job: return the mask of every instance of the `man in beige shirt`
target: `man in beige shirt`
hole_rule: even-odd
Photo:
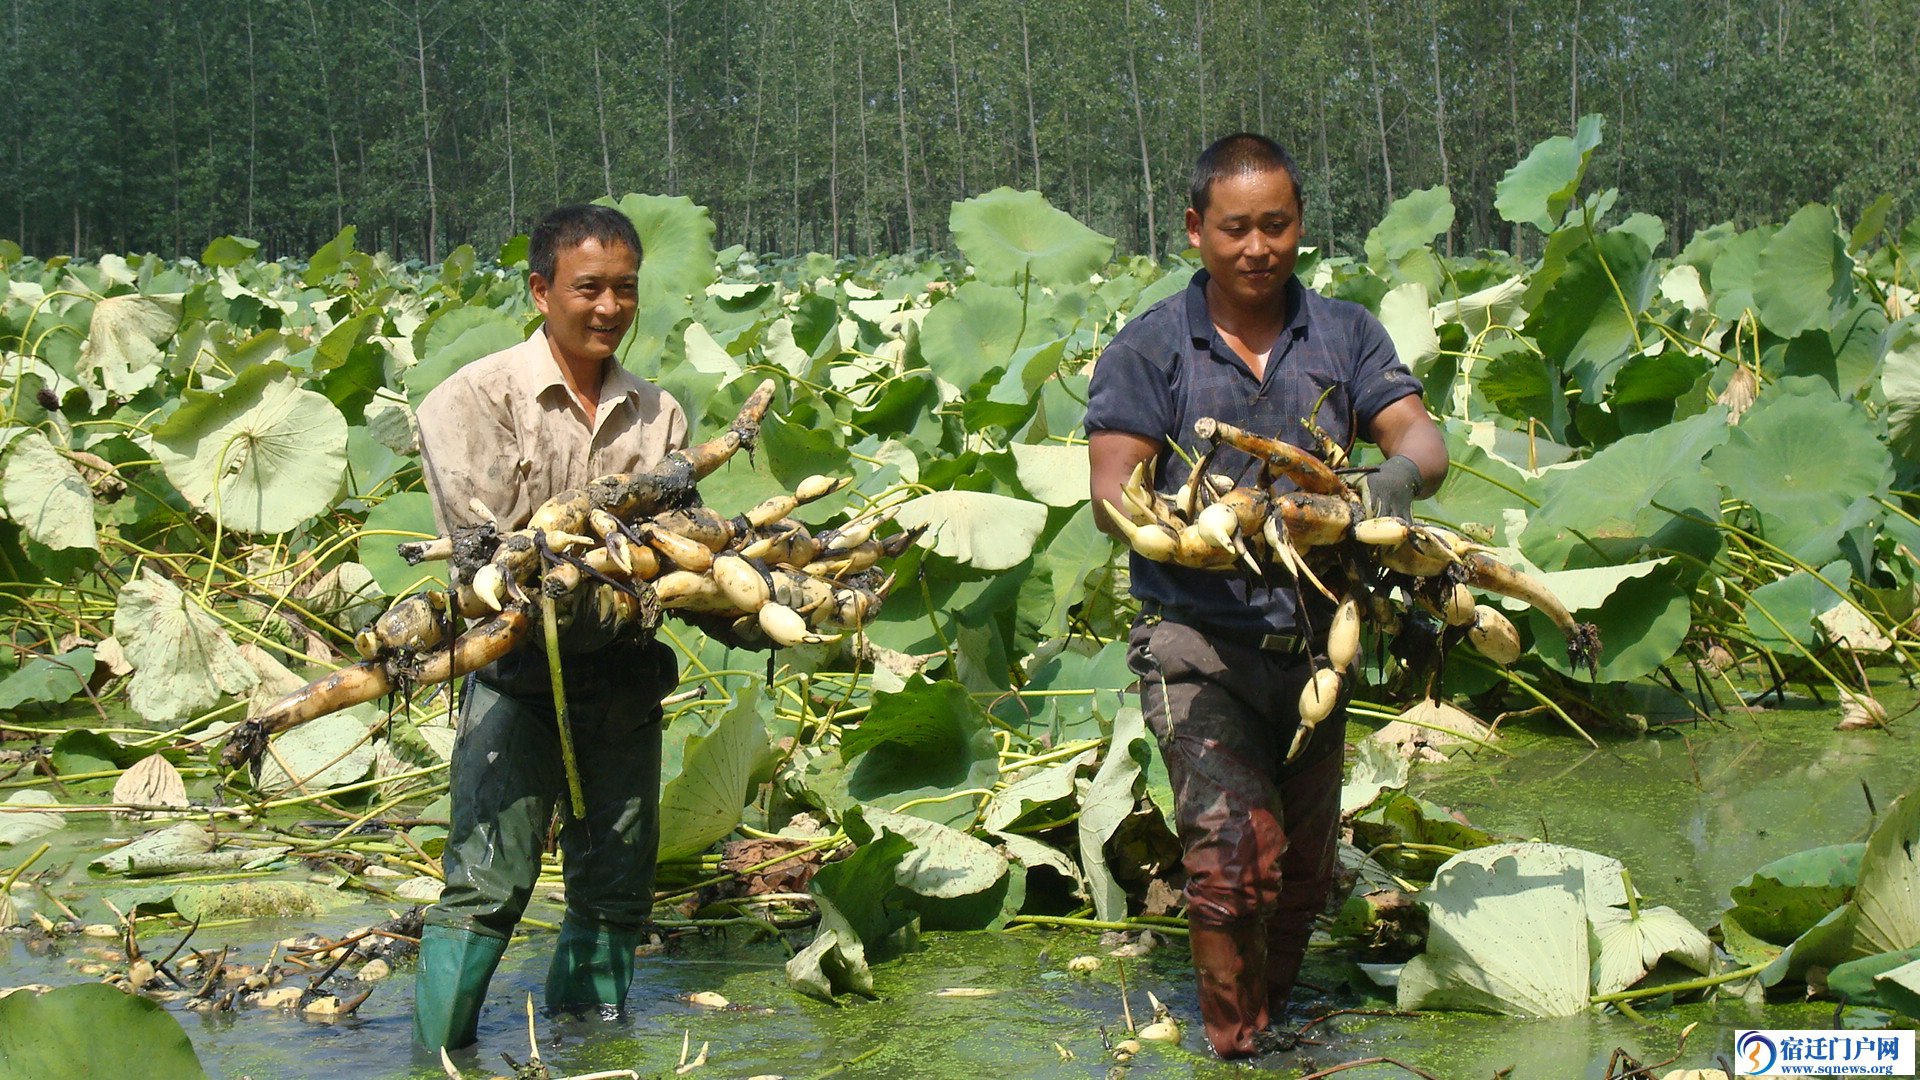
[[[671,396],[625,370],[614,355],[635,314],[641,244],[628,218],[612,208],[575,204],[549,213],[531,235],[529,287],[545,323],[527,342],[463,366],[428,395],[419,409],[423,470],[442,531],[491,520],[503,531],[520,528],[548,497],[604,474],[646,470],[686,443],[687,417]],[[451,823],[442,859],[446,890],[427,914],[416,985],[413,1037],[427,1052],[473,1044],[485,988],[534,889],[553,811],[565,788],[548,666],[542,650],[524,647],[467,678],[451,768]],[[546,995],[549,1008],[595,1007],[616,1017],[629,987],[640,928],[649,914],[657,847],[662,699],[678,681],[673,651],[657,641],[624,638],[591,618],[563,619],[563,677],[587,815],[566,821],[560,834],[567,908],[550,969]]]

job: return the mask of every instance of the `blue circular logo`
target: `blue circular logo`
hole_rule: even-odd
[[[1739,1038],[1736,1045],[1736,1055],[1741,1061],[1741,1072],[1756,1074],[1766,1074],[1778,1060],[1778,1052],[1772,1040],[1757,1032],[1749,1031]]]

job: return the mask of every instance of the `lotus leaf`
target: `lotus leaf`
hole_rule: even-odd
[[[896,868],[896,883],[921,896],[951,899],[982,892],[1001,880],[1008,868],[1006,859],[984,842],[956,828],[920,818],[865,807],[858,816],[870,830],[899,834],[914,845]]]
[[[1412,763],[1406,756],[1390,751],[1383,743],[1373,739],[1362,739],[1357,745],[1355,758],[1341,789],[1341,814],[1345,818],[1374,805],[1383,792],[1402,789],[1406,786]]]
[[[925,317],[919,336],[921,352],[936,375],[964,391],[972,387],[992,371],[1006,368],[1021,347],[1058,338],[1063,328],[1053,318],[1037,292],[1024,297],[1019,289],[971,280],[934,306]]]
[[[1853,300],[1852,264],[1836,213],[1830,208],[1819,204],[1807,204],[1770,238],[1760,254],[1753,278],[1754,303],[1765,327],[1784,338],[1792,338],[1807,330],[1832,328],[1835,316],[1848,308]]]
[[[687,363],[695,370],[707,375],[719,377],[718,386],[723,386],[744,374],[742,366],[699,322],[690,322],[685,331],[684,349]]]
[[[1002,722],[1057,745],[1072,740],[1100,737],[1122,706],[1124,690],[1135,680],[1126,663],[1126,641],[1112,641],[1090,654],[1069,649],[1047,659],[1033,670],[1023,689],[1031,691],[1084,692],[1086,696],[1054,694],[1047,696],[1012,696],[996,705],[993,712]]]
[[[1580,619],[1596,626],[1606,647],[1598,663],[1598,682],[1623,682],[1652,673],[1678,652],[1691,628],[1691,592],[1685,564],[1667,564],[1648,575],[1624,579],[1598,607],[1581,612]],[[1560,628],[1539,611],[1528,612],[1537,654],[1544,664],[1572,678],[1583,677],[1585,669],[1569,664]]]
[[[1708,467],[1733,496],[1753,505],[1766,539],[1803,562],[1824,563],[1836,555],[1841,531],[1863,523],[1857,504],[1873,495],[1884,495],[1893,477],[1888,454],[1869,421],[1853,405],[1837,400],[1828,384],[1814,378],[1785,378],[1765,388],[1723,445],[1708,456]]]
[[[0,1075],[23,1078],[140,1076],[145,1080],[204,1080],[207,1076],[182,1026],[158,1003],[139,994],[129,994],[106,984],[89,983],[59,987],[42,994],[19,992],[0,999]]]
[[[1920,460],[1920,321],[1909,320],[1892,327],[1880,376],[1880,390],[1887,402],[1888,441],[1898,453],[1911,460]]]
[[[1090,748],[1066,761],[1047,766],[1017,780],[998,791],[988,803],[982,816],[983,826],[994,834],[1021,827],[1047,825],[1061,818],[1076,790],[1075,782],[1081,769],[1093,763],[1098,753],[1097,749]]]
[[[1148,759],[1147,734],[1142,716],[1138,708],[1126,707],[1118,713],[1107,752],[1082,803],[1078,827],[1081,864],[1098,920],[1115,920],[1126,916],[1126,895],[1106,863],[1105,844],[1135,808],[1138,784]]]
[[[807,885],[819,908],[821,919],[815,940],[786,964],[788,983],[803,993],[830,1002],[840,993],[850,992],[873,998],[874,992],[870,965],[911,949],[917,938],[917,921],[895,881],[898,866],[913,849],[911,842],[895,833],[883,833],[845,859],[822,866]]]
[[[998,775],[997,752],[985,713],[962,684],[950,681],[931,682],[916,674],[901,693],[878,695],[866,719],[844,736],[839,750],[846,767],[845,785],[850,796],[864,804],[890,810],[912,801],[950,794],[960,789],[989,787]],[[962,825],[974,819],[977,803],[970,797],[923,802],[902,812],[944,824]]]
[[[680,296],[701,293],[716,279],[715,253],[712,244],[715,227],[707,209],[684,196],[629,194],[615,202],[602,198],[598,203],[615,206],[632,220],[642,245],[640,281],[642,299],[657,295]]]
[[[1594,903],[1585,886],[1594,879],[1588,869],[1599,857],[1547,844],[1501,845],[1456,856],[1439,869],[1432,885],[1417,897],[1430,916],[1426,951],[1406,963],[1397,989],[1400,1009],[1457,1008],[1525,1016],[1575,1016],[1589,1006],[1590,938],[1587,909]]]
[[[165,357],[162,347],[180,327],[182,308],[181,296],[130,294],[103,299],[95,304],[87,337],[80,351],[75,380],[93,385],[119,398],[129,398],[152,385],[161,373]]]
[[[347,425],[339,410],[321,394],[301,388],[297,379],[280,364],[264,364],[247,370],[218,394],[187,390],[182,406],[154,431],[155,452],[169,479],[195,507],[213,515],[228,529],[251,533],[284,533],[332,507],[345,474]]]
[[[57,704],[68,700],[81,691],[94,671],[96,661],[94,649],[82,647],[51,657],[35,657],[0,680],[0,710],[10,711],[27,704]]]
[[[317,915],[349,901],[338,890],[313,883],[277,880],[245,880],[212,885],[188,885],[180,888],[172,895],[175,912],[185,919],[213,921],[224,919],[267,918],[305,918]]]
[[[306,794],[364,779],[374,764],[375,752],[369,737],[369,727],[353,709],[326,715],[274,738],[270,752],[263,762],[257,787],[264,793],[278,793],[295,790]]]
[[[236,868],[251,862],[287,851],[287,847],[218,847],[219,839],[198,822],[180,823],[150,834],[91,861],[87,869],[95,875],[124,874],[131,876],[152,876],[185,872]]]
[[[1594,148],[1600,143],[1604,121],[1598,114],[1580,117],[1574,137],[1554,136],[1535,146],[1525,159],[1508,171],[1496,185],[1495,208],[1505,221],[1531,223],[1544,232],[1551,232],[1557,227],[1574,199]]]
[[[1608,232],[1571,251],[1561,274],[1528,318],[1524,329],[1547,355],[1559,361],[1569,377],[1580,384],[1586,403],[1603,401],[1619,368],[1640,344],[1635,326],[1657,286],[1656,269],[1647,246],[1636,235]]]
[[[679,859],[695,855],[727,836],[739,824],[742,810],[753,794],[752,779],[768,753],[766,731],[760,714],[761,698],[757,685],[738,695],[735,705],[721,716],[708,733],[687,736],[679,773],[666,781],[660,796],[660,859]]]
[[[1712,291],[1712,310],[1717,317],[1728,322],[1738,322],[1755,306],[1754,285],[1761,254],[1777,230],[1777,226],[1765,225],[1727,237],[1722,243],[1706,270],[1708,283]]]
[[[1849,1004],[1900,1009],[1897,1002],[1884,999],[1880,993],[1884,985],[1880,977],[1903,967],[1920,963],[1920,946],[1853,960],[1835,967],[1828,972],[1826,980],[1828,991]]]
[[[1046,508],[1040,504],[988,492],[948,490],[921,496],[901,505],[895,520],[905,528],[927,525],[929,534],[920,541],[939,554],[982,570],[1003,570],[1018,565],[1033,555],[1034,545],[1046,523]]]
[[[1743,930],[1762,940],[1784,947],[1848,900],[1858,882],[1860,862],[1867,846],[1863,842],[1814,848],[1783,857],[1757,869],[1748,879],[1730,889],[1734,905],[1725,915],[1736,917]]]
[[[1397,354],[1417,375],[1426,376],[1428,367],[1440,353],[1441,343],[1435,328],[1426,286],[1415,281],[1396,286],[1382,297],[1379,304],[1378,316],[1388,333]]]
[[[388,497],[369,513],[358,546],[359,559],[385,594],[398,598],[428,587],[446,588],[445,563],[433,562],[410,566],[396,553],[396,544],[411,539],[428,539],[438,536],[431,497],[426,492],[410,491]]]
[[[1444,185],[1426,189],[1416,190],[1394,201],[1380,221],[1367,235],[1364,246],[1368,262],[1378,268],[1397,262],[1410,253],[1431,243],[1435,238],[1451,229],[1456,215],[1449,191]]]
[[[1644,978],[1664,958],[1671,958],[1689,969],[1704,974],[1712,971],[1713,945],[1706,935],[1671,908],[1640,906],[1636,912],[1621,908],[1605,908],[1593,922],[1597,953],[1593,967],[1593,994],[1604,995],[1623,990]]]
[[[1882,1002],[1895,1011],[1909,1017],[1920,1017],[1920,961],[1916,961],[1880,974],[1875,979],[1876,989]]]
[[[229,268],[238,266],[254,256],[260,247],[260,242],[248,238],[232,236],[222,236],[210,241],[203,251],[200,260],[204,265],[214,268]]]
[[[129,702],[137,713],[154,722],[171,723],[208,707],[224,694],[243,694],[255,684],[257,677],[212,615],[169,580],[143,566],[140,577],[121,590],[114,618],[114,633],[134,671],[129,687]]]
[[[1083,447],[1049,444],[1014,444],[1009,448],[1016,462],[1017,474],[1021,487],[1040,502],[1052,507],[1074,507],[1089,500],[1089,463],[1086,451]]]
[[[1045,285],[1064,285],[1082,281],[1106,264],[1112,255],[1115,240],[1096,233],[1065,212],[1053,207],[1040,193],[1000,187],[985,194],[953,204],[949,220],[955,244],[973,265],[979,280],[1002,285],[1020,285],[1030,274],[1033,281]]]
[[[404,377],[409,402],[417,408],[429,392],[460,368],[471,362],[521,343],[527,336],[520,321],[496,309],[477,305],[444,308],[427,326],[419,345],[419,362],[408,369]]]
[[[1834,589],[1845,590],[1851,579],[1851,569],[1845,561],[1837,561],[1821,568],[1820,575],[1832,588],[1807,572],[1799,570],[1753,590],[1745,606],[1744,618],[1757,643],[1773,651],[1792,651],[1795,645],[1810,649],[1817,644],[1820,620],[1827,612],[1846,604],[1845,596]]]
[[[4,498],[5,512],[35,542],[54,549],[97,548],[93,495],[77,468],[39,432],[34,431],[14,440],[5,457],[4,476],[0,478],[0,497]]]
[[[51,813],[9,810],[0,813],[0,846],[18,845],[59,829],[62,825],[61,815]],[[14,793],[4,801],[7,807],[56,806],[59,802],[49,793],[36,790],[22,790]]]
[[[1780,355],[1781,366],[1785,375],[1816,377],[1827,383],[1842,399],[1853,399],[1879,375],[1887,351],[1889,322],[1881,307],[1866,298],[1856,298],[1851,309],[1837,314],[1831,329],[1812,328],[1787,343]]]

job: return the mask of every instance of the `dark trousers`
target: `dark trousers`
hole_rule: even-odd
[[[569,799],[544,653],[536,645],[518,650],[467,679],[451,766],[451,819],[442,862],[446,888],[427,914],[427,922],[500,938],[509,937],[531,898],[554,806]],[[638,929],[650,913],[658,840],[662,699],[677,682],[677,661],[669,646],[652,641],[646,645],[617,644],[597,652],[566,656],[563,665],[571,731],[585,798],[585,819],[567,818],[560,833],[568,922],[588,928]]]
[[[1313,669],[1308,657],[1267,651],[1175,622],[1142,620],[1132,630],[1128,660],[1139,684],[1144,719],[1159,741],[1174,792],[1174,813],[1188,878],[1185,891],[1203,1014],[1210,1040],[1224,1057],[1252,1053],[1252,1035],[1283,1013],[1318,913],[1334,878],[1344,740],[1345,704],[1321,721],[1300,759],[1284,762],[1298,722],[1297,700]]]

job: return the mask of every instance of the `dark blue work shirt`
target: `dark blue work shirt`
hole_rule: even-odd
[[[1097,359],[1089,390],[1085,430],[1126,432],[1167,444],[1169,437],[1197,461],[1208,447],[1193,434],[1194,421],[1205,416],[1312,450],[1316,441],[1301,421],[1311,415],[1327,436],[1345,448],[1370,430],[1373,419],[1393,402],[1421,392],[1421,384],[1402,364],[1382,324],[1360,304],[1320,297],[1293,278],[1285,286],[1290,319],[1270,353],[1262,379],[1221,339],[1209,315],[1205,294],[1206,270],[1200,270],[1182,293],[1169,297],[1128,322]],[[1281,569],[1262,581],[1243,568],[1237,573],[1202,572],[1131,555],[1132,595],[1182,609],[1209,625],[1235,631],[1286,632],[1295,627],[1295,582]],[[1241,484],[1255,483],[1261,466],[1250,456],[1223,446],[1208,471],[1233,477]],[[1189,465],[1168,447],[1157,457],[1158,490],[1171,495],[1188,478]],[[1295,489],[1284,477],[1273,487],[1276,494]]]

